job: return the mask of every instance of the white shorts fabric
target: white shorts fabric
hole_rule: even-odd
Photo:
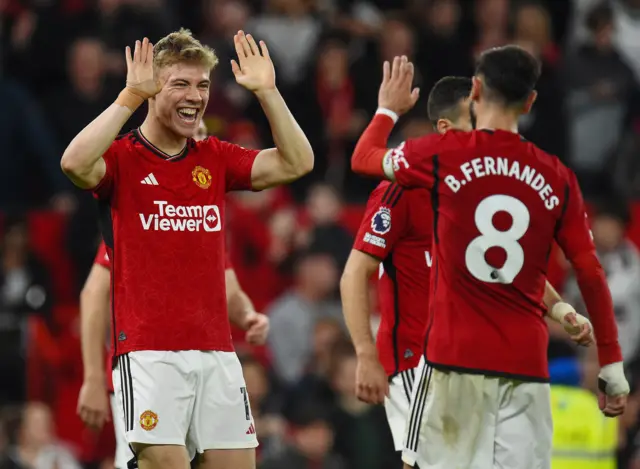
[[[135,457],[128,444],[126,438],[124,421],[122,413],[118,411],[116,395],[111,393],[110,398],[112,417],[115,434],[116,448],[114,463],[116,469],[127,469],[129,461]]]
[[[258,446],[253,419],[240,363],[235,353],[229,352],[188,350],[184,351],[135,351],[119,357],[113,375],[117,406],[124,423],[127,443],[185,445],[191,457],[210,449],[231,449],[254,448]]]
[[[413,387],[416,376],[420,376],[421,366],[418,367],[406,370],[399,373],[393,377],[389,384],[389,397],[385,397],[385,409],[388,423],[390,428],[394,443],[395,451],[403,451],[403,443],[406,424],[408,418]],[[425,364],[421,362],[422,367]]]
[[[416,381],[413,392],[411,408],[405,434],[405,447],[403,451],[403,461],[410,466],[418,465],[419,469],[450,469],[454,468],[475,469],[549,469],[551,464],[552,440],[552,422],[550,402],[550,388],[548,384],[524,382],[509,379],[442,371],[425,366]]]

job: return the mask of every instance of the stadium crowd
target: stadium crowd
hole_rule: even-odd
[[[640,212],[634,202],[640,187],[640,0],[505,1],[501,0],[1,0],[0,97],[0,209],[3,213],[0,246],[0,468],[63,469],[81,467],[112,467],[113,437],[109,424],[100,435],[85,430],[74,409],[82,380],[77,298],[100,241],[93,197],[72,187],[58,168],[62,149],[90,121],[114,100],[125,80],[124,48],[145,35],[154,40],[184,25],[220,56],[205,120],[210,133],[248,148],[265,148],[272,136],[256,101],[235,82],[228,60],[234,57],[233,34],[241,28],[266,41],[278,72],[278,86],[314,147],[317,162],[313,173],[292,185],[259,193],[234,193],[227,199],[227,246],[240,282],[258,310],[270,315],[271,330],[267,348],[252,348],[243,343],[242,333],[235,334],[258,432],[260,468],[388,469],[399,466],[382,409],[359,402],[354,395],[355,353],[345,333],[337,289],[339,280],[363,212],[362,204],[376,183],[350,173],[349,160],[356,141],[375,110],[383,60],[406,54],[416,65],[422,99],[393,135],[391,144],[433,131],[425,110],[427,91],[443,75],[471,76],[476,54],[490,47],[516,42],[544,63],[535,108],[521,123],[521,134],[575,169],[592,209],[593,234],[612,291],[624,357],[632,387],[628,412],[619,419],[617,467],[640,469],[640,311]],[[552,327],[549,352],[552,363],[577,359],[583,388],[594,389],[598,363],[593,350],[578,350]],[[564,260],[558,257],[551,264],[548,278],[570,303],[580,307],[580,295]],[[139,126],[144,110],[135,114],[124,130]]]

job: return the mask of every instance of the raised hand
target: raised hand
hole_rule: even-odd
[[[234,44],[238,57],[238,61],[232,60],[231,64],[237,83],[244,87],[250,91],[255,92],[266,91],[271,89],[275,89],[275,72],[273,64],[270,58],[268,49],[264,41],[260,41],[260,49],[251,34],[247,35],[241,30],[234,37]]]
[[[161,90],[162,86],[160,82],[154,74],[153,61],[153,44],[145,37],[142,42],[136,40],[134,52],[132,57],[130,47],[127,45],[125,53],[127,68],[126,88],[132,93],[144,99],[150,98],[154,96]]]
[[[401,57],[395,57],[391,65],[387,60],[383,65],[383,80],[379,92],[378,103],[379,107],[388,109],[399,115],[403,114],[410,110],[416,103],[419,97],[419,88],[412,88],[414,76],[414,67],[412,63],[408,61],[406,55]]]

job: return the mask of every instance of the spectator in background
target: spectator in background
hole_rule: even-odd
[[[563,159],[566,153],[566,131],[565,118],[562,112],[564,96],[562,91],[558,69],[558,65],[560,58],[560,50],[553,41],[553,35],[551,19],[548,12],[542,4],[535,2],[527,2],[519,5],[515,11],[513,29],[513,42],[528,50],[533,56],[539,59],[542,65],[541,74],[536,86],[536,90],[538,94],[535,104],[530,113],[522,116],[519,122],[519,129],[524,137],[532,141],[544,150]]]
[[[332,254],[317,250],[313,246],[300,255],[295,267],[294,286],[271,306],[268,311],[271,322],[271,327],[268,342],[272,355],[272,364],[277,377],[287,386],[293,385],[301,379],[312,356],[312,340],[315,323],[322,318],[334,318],[339,321],[343,318],[339,302],[332,298],[338,284],[338,269]]]
[[[54,431],[54,425],[50,409],[43,403],[33,402],[26,405],[20,414],[17,426],[15,446],[9,452],[11,459],[21,467],[32,469],[82,469],[71,452],[57,440]]]
[[[615,469],[616,465],[616,452],[618,440],[618,425],[616,420],[607,418],[599,411],[597,397],[588,390],[580,388],[581,374],[578,360],[574,356],[562,357],[549,362],[549,370],[551,382],[551,391],[550,396],[554,430],[552,447],[553,451],[551,466],[555,469],[574,469],[590,467],[594,464],[599,468]]]
[[[301,408],[305,402],[311,401],[320,406],[331,407],[334,403],[335,395],[331,385],[331,378],[334,350],[338,345],[347,341],[342,324],[333,318],[322,318],[315,323],[312,342],[312,355],[303,376],[287,396],[285,405],[283,409],[285,416],[294,416],[297,409]]]
[[[333,362],[331,376],[331,384],[336,395],[336,406],[332,420],[336,433],[335,451],[345,459],[348,469],[384,469],[398,467],[400,460],[395,452],[391,435],[386,420],[384,408],[380,406],[372,406],[362,402],[355,396],[355,377],[357,362],[355,352],[351,343],[347,342],[335,346],[333,352]]]
[[[338,193],[330,184],[316,184],[311,188],[307,197],[306,210],[309,217],[309,230],[297,233],[301,238],[298,243],[307,246],[314,246],[332,255],[340,272],[344,268],[353,243],[353,237],[341,223],[340,217],[343,209],[342,202]]]
[[[637,249],[625,236],[625,232],[630,220],[629,207],[622,201],[611,199],[598,205],[592,225],[592,231],[598,255],[606,274],[614,305],[614,309],[619,333],[619,339],[625,363],[629,363],[637,357],[640,344],[640,256]],[[565,289],[566,299],[579,310],[585,310],[576,281],[572,275]]]
[[[258,437],[260,457],[268,457],[281,451],[283,447],[286,429],[286,422],[277,412],[280,402],[278,402],[265,367],[256,360],[249,356],[241,357],[241,362],[247,390],[250,399],[251,413],[255,423],[256,433]]]
[[[0,388],[0,403],[22,403],[26,398],[26,375],[27,369],[26,354],[28,341],[27,332],[29,314],[39,314],[50,322],[52,299],[49,274],[30,250],[27,224],[25,220],[19,217],[4,219],[4,234],[0,249],[0,374],[2,381]]]
[[[259,465],[259,469],[282,469],[286,468],[305,469],[350,469],[339,456],[332,452],[332,448],[334,441],[334,430],[331,426],[327,410],[310,402],[298,414],[293,424],[292,441],[280,454],[267,458]]]
[[[583,191],[589,195],[601,194],[611,189],[607,175],[611,169],[607,165],[616,151],[626,122],[629,98],[635,83],[632,71],[620,56],[613,43],[614,28],[613,13],[610,6],[605,2],[593,8],[588,14],[586,20],[591,36],[589,41],[582,44],[565,58],[563,80],[566,87],[566,105],[568,124],[569,146],[569,163],[578,175]]]
[[[315,50],[320,39],[322,28],[320,21],[312,15],[312,2],[305,0],[268,0],[267,13],[251,20],[248,27],[254,36],[268,43],[271,57],[278,68],[279,87],[287,88],[298,83],[306,76],[307,70],[311,66]]]
[[[473,50],[473,56],[477,58],[481,52],[487,49],[502,46],[508,43],[509,10],[510,6],[509,0],[477,0],[474,4],[475,21],[477,30]]]
[[[0,211],[10,211],[32,209],[51,201],[55,208],[65,212],[70,211],[73,206],[73,199],[69,195],[71,188],[59,168],[59,146],[41,110],[27,89],[16,82],[0,77],[0,146]]]

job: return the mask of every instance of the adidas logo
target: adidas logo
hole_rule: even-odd
[[[159,185],[159,184],[152,172],[149,175],[142,180],[141,179],[141,184],[152,185]]]
[[[246,436],[247,435],[255,434],[255,428],[253,423],[252,422],[249,428],[246,432]]]

